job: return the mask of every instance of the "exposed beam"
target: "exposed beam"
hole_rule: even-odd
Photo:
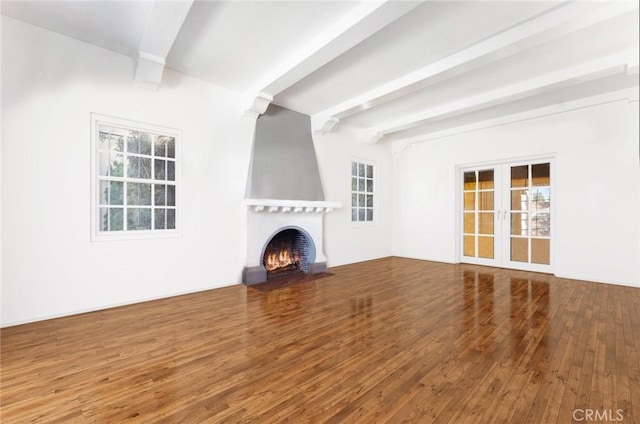
[[[312,116],[312,125],[315,132],[322,134],[327,122],[331,121],[336,122],[370,108],[461,74],[498,60],[576,31],[605,21],[638,8],[637,2],[621,2],[601,6],[594,3],[589,13],[584,14],[584,8],[590,5],[582,2],[566,2],[539,15],[483,41],[449,56],[439,61],[405,75],[332,107]]]
[[[638,87],[634,87],[588,97],[543,107],[535,109],[464,125],[437,131],[413,137],[393,141],[392,146],[392,152],[395,154],[402,153],[408,148],[416,144],[440,139],[510,124],[555,114],[605,104],[623,101],[633,101],[637,97]]]
[[[393,121],[363,130],[360,134],[360,141],[373,144],[387,135],[426,124],[430,121],[448,118],[521,99],[545,93],[618,73],[625,73],[630,63],[635,63],[636,51],[628,51],[550,73],[504,87],[446,104],[429,108]]]
[[[169,1],[158,0],[154,2],[141,39],[135,65],[135,82],[146,88],[157,89],[161,81],[166,58],[193,3],[193,0]]]
[[[264,76],[252,89],[248,90],[248,110],[253,107],[256,97],[274,97],[286,89],[353,47],[419,5],[424,0],[406,1],[401,2],[389,0],[372,1],[362,0],[360,4],[320,34],[302,49]]]

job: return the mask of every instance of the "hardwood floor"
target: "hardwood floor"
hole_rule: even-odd
[[[1,419],[3,423],[51,422],[230,423],[240,422],[345,423],[503,423],[640,422],[640,289],[567,280],[546,275],[466,265],[452,265],[399,258],[387,258],[329,269],[335,276],[267,292],[236,286],[64,318],[6,328],[1,331]]]

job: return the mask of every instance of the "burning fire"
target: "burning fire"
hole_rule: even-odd
[[[285,268],[299,263],[300,259],[299,255],[295,254],[293,256],[289,250],[282,250],[276,253],[272,253],[265,255],[265,259],[264,264],[267,271],[273,271],[281,268]]]

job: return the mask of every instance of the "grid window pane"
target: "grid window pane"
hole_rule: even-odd
[[[140,178],[140,157],[134,156],[128,156],[127,161],[126,176],[130,178]]]
[[[492,168],[491,170],[479,171],[478,174],[478,189],[494,189],[494,172]]]
[[[533,191],[532,203],[531,208],[535,210],[545,210],[550,208],[550,187],[535,187]]]
[[[358,168],[358,167],[357,163],[353,162],[352,163],[352,168],[351,175],[353,176],[357,176]]]
[[[470,171],[472,172],[465,172],[464,175],[464,190],[475,190],[476,188],[476,175],[475,171]]]
[[[114,153],[112,152],[110,156],[110,166],[109,175],[116,177],[124,177],[124,155],[120,153]]]
[[[366,165],[366,177],[369,178],[373,178],[373,166],[371,165]]]
[[[127,228],[130,230],[147,230],[151,229],[151,209],[145,208],[127,208]]]
[[[133,132],[130,132],[129,136],[127,138],[127,152],[130,153],[140,153],[140,144],[139,139],[133,136]]]
[[[103,180],[99,182],[99,204],[101,205],[105,205],[109,204],[109,181],[105,181]]]
[[[173,161],[167,161],[167,180],[171,181],[175,181],[175,162]]]
[[[151,135],[148,133],[140,131],[129,131],[129,134],[127,138],[127,152],[131,153],[149,155],[151,154]]]
[[[550,239],[537,239],[533,238],[531,241],[531,263],[550,264]]]
[[[373,193],[373,180],[371,179],[367,179],[366,182],[366,191],[369,193]]]
[[[364,221],[365,219],[365,209],[358,209],[358,220],[360,221]]]
[[[478,213],[478,234],[494,235],[494,212],[487,212],[485,213]]]
[[[478,210],[487,211],[494,211],[494,191],[489,191],[487,192],[478,192]]]
[[[102,131],[99,132],[98,143],[98,149],[103,150],[110,150],[110,134]]]
[[[123,201],[124,183],[119,181],[110,181],[109,200],[109,205],[123,205]]]
[[[167,209],[166,218],[166,228],[169,229],[175,229],[176,225],[175,219],[176,217],[176,213],[175,209]]]
[[[363,177],[365,176],[365,165],[361,163],[359,163],[358,166],[358,176]]]
[[[365,191],[365,180],[361,178],[359,178],[358,181],[358,191],[363,192]]]
[[[354,207],[358,206],[357,205],[357,201],[358,195],[356,194],[352,194],[351,206]]]
[[[463,229],[464,233],[472,234],[475,233],[475,213],[471,212],[472,213],[464,213],[464,220]]]
[[[155,159],[154,161],[154,165],[155,179],[158,180],[165,180],[166,178],[166,161],[164,160]]]
[[[157,229],[165,229],[166,227],[165,218],[166,210],[164,209],[155,209],[154,214],[154,228]]]
[[[98,175],[103,176],[109,176],[110,164],[110,154],[107,152],[101,152],[99,153],[98,162]]]
[[[161,136],[159,136],[155,138],[154,143],[154,155],[160,157],[166,157],[167,151],[166,153],[167,141],[167,137]]]
[[[475,256],[475,236],[472,235],[470,236],[465,235],[463,238],[463,246],[464,256],[473,257]]]
[[[175,138],[171,137],[168,138],[167,147],[167,157],[171,158],[175,158],[175,146],[176,148]]]
[[[528,262],[528,257],[529,256],[528,249],[528,238],[523,238],[511,237],[511,260],[519,262]]]
[[[511,167],[511,187],[514,188],[524,187],[528,187],[528,165],[519,166]]]
[[[123,224],[123,208],[110,208],[110,231],[121,231],[124,229]]]
[[[524,189],[520,190],[511,190],[511,209],[514,211],[522,210],[523,211],[529,210],[528,209],[529,190]]]
[[[511,235],[524,236],[528,236],[528,213],[511,213]]]
[[[366,211],[366,220],[369,221],[373,221],[373,209],[369,208],[367,208]]]
[[[535,236],[550,237],[550,213],[532,213],[531,222],[531,235]]]
[[[465,192],[464,195],[464,210],[467,211],[471,211],[475,210],[475,192]]]
[[[539,164],[532,165],[532,171],[531,169],[532,177],[532,186],[546,186],[550,185],[550,163],[543,163]]]
[[[140,171],[140,178],[146,179],[150,179],[151,177],[151,158],[140,158],[139,165],[140,163],[139,173]]]
[[[109,208],[104,207],[99,209],[99,222],[100,230],[103,231],[109,231]]]
[[[154,186],[154,204],[157,206],[165,206],[166,204],[166,195],[165,197],[166,189],[166,185],[161,185],[157,184],[155,185]]]
[[[151,184],[141,183],[127,183],[127,205],[151,205]]]
[[[478,236],[478,257],[492,259],[494,258],[494,237]]]
[[[357,221],[357,208],[352,208],[351,212],[352,217],[352,221]]]
[[[176,205],[175,200],[175,186],[171,185],[167,185],[166,202],[167,206],[174,206]]]

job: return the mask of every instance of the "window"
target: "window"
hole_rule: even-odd
[[[351,191],[352,195],[351,210],[351,218],[352,222],[374,222],[374,165],[369,163],[359,162],[353,161],[351,167]]]
[[[133,238],[178,235],[178,180],[180,131],[164,128],[92,114],[93,191],[93,239]]]

